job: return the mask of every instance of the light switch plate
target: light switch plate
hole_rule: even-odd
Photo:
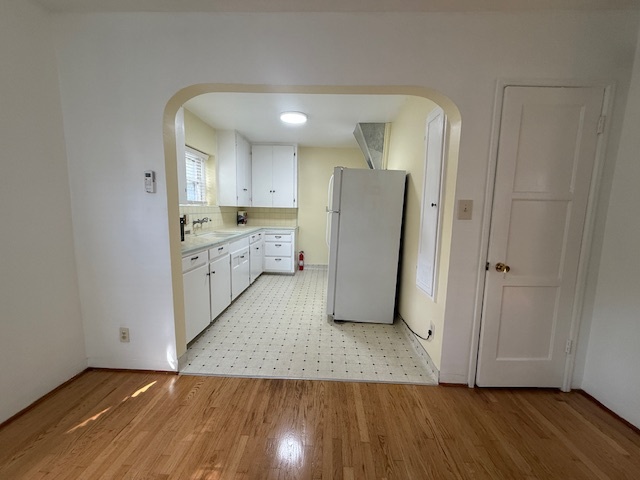
[[[458,200],[458,214],[457,216],[458,220],[471,220],[472,218],[473,204],[473,200]]]

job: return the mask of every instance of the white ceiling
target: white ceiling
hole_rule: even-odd
[[[468,11],[516,11],[539,10],[591,10],[640,8],[640,0],[461,0],[277,0],[34,0],[49,10],[57,12],[202,12],[210,11],[215,12],[425,12]]]
[[[237,130],[252,142],[295,143],[301,146],[346,147],[358,147],[352,133],[357,123],[384,123],[393,121],[407,97],[399,95],[347,95],[307,94],[251,93],[210,93],[196,97],[185,104],[186,108],[217,130]],[[292,110],[305,112],[308,116],[308,122],[302,126],[288,126],[279,121],[280,112]]]

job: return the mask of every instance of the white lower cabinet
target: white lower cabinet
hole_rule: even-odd
[[[296,245],[295,232],[291,231],[286,231],[268,230],[264,236],[264,272],[271,273],[287,273],[291,274],[295,273],[297,264],[296,259]]]
[[[213,320],[225,310],[231,304],[231,278],[230,255],[227,254],[214,260],[209,264],[210,295],[210,319]]]
[[[233,300],[245,290],[250,284],[250,265],[249,248],[248,246],[231,254],[231,300]]]
[[[203,330],[209,325],[211,319],[210,314],[209,289],[209,268],[206,263],[198,267],[183,274],[183,281],[185,308],[185,316],[186,342],[188,343],[192,340]],[[204,252],[205,257],[207,252]]]
[[[297,265],[295,254],[295,232],[273,230],[266,233],[258,232],[239,239],[231,243],[219,244],[206,250],[182,257],[185,316],[186,342],[191,342],[245,290],[264,272],[277,273],[294,273]]]
[[[263,273],[264,265],[264,244],[262,240],[258,240],[250,245],[250,283],[252,283]]]

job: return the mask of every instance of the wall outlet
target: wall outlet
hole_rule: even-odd
[[[130,342],[129,329],[130,328],[120,327],[119,332],[120,342],[128,343]]]
[[[429,340],[431,340],[434,338],[435,332],[435,325],[432,321],[430,324],[429,331]]]

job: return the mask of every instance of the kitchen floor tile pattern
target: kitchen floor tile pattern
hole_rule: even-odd
[[[410,340],[410,333],[402,321],[397,321],[392,325],[328,322],[325,312],[327,276],[327,268],[313,267],[291,276],[261,275],[187,350],[187,366],[180,372],[185,374],[362,381],[426,384],[437,384],[436,380]]]

